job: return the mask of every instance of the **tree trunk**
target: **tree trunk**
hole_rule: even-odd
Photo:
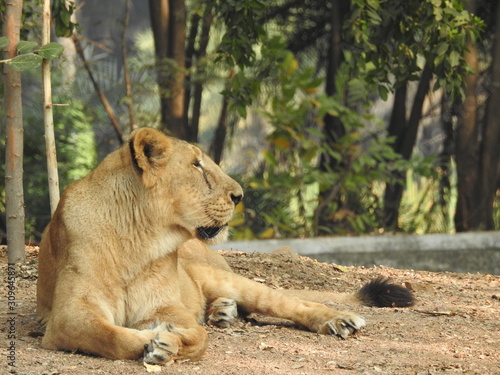
[[[227,133],[227,119],[228,115],[227,111],[229,102],[227,97],[223,95],[223,101],[217,128],[210,149],[210,153],[215,163],[220,164],[222,158],[225,141]]]
[[[342,27],[345,16],[349,9],[349,2],[342,0],[332,0],[330,19],[331,30],[329,38],[329,45],[327,59],[325,87],[325,91],[328,96],[332,96],[336,94],[335,82],[338,69],[343,61],[342,44],[343,39],[342,34]],[[338,198],[338,194],[340,190],[335,187],[339,184],[332,180],[332,187],[326,191],[320,193],[320,202],[315,213],[315,222],[313,232],[317,235],[321,233],[319,227],[328,227],[328,222],[326,210],[328,204]],[[324,118],[324,127],[323,132],[326,144],[330,147],[334,147],[345,134],[345,128],[339,118],[326,114]],[[335,170],[339,168],[339,163],[336,159],[331,157],[328,152],[323,152],[320,157],[319,166],[320,170]],[[331,194],[332,190],[337,194]]]
[[[393,145],[393,149],[397,150],[401,139],[403,138],[405,130],[407,127],[406,104],[407,94],[407,86],[406,84],[395,90],[393,107],[388,128],[388,135],[395,138]],[[387,183],[384,195],[384,228],[392,230],[397,228],[398,220],[398,215],[401,196],[400,195],[401,191],[395,186],[398,184],[391,184]],[[399,173],[397,177],[403,179],[404,176]]]
[[[185,101],[185,107],[189,114],[192,98],[193,81],[196,82],[193,78],[192,66],[197,62],[197,55],[196,42],[198,37],[199,27],[202,17],[197,13],[193,13],[188,23],[190,26],[188,35],[187,35],[185,60],[187,74],[185,84],[186,82]],[[197,142],[198,130],[193,135],[192,128],[194,119],[191,116],[191,121],[188,121],[188,142]],[[192,109],[193,113],[194,109]]]
[[[454,134],[452,117],[454,116],[452,104],[449,97],[444,93],[441,100],[441,126],[445,137],[443,141],[443,149],[438,160],[438,166],[441,170],[439,189],[439,193],[440,205],[444,208],[449,205],[451,183],[450,179],[452,174],[451,162],[454,151]],[[448,218],[447,213],[444,217]]]
[[[189,128],[189,141],[193,142],[197,142],[198,138],[199,128],[199,121],[201,113],[201,106],[202,100],[203,86],[201,82],[198,81],[194,83],[194,91],[192,99],[192,111],[191,122]],[[209,34],[211,26],[213,20],[213,16],[209,14],[204,17],[203,22],[200,38],[200,45],[196,53],[196,60],[198,61],[206,56],[206,50],[208,45],[209,39]]]
[[[336,92],[335,86],[336,74],[343,60],[343,56],[341,44],[343,39],[342,36],[342,29],[345,7],[344,0],[332,0],[332,5],[330,18],[331,30],[329,41],[328,57],[326,71],[325,91],[328,96],[333,96]],[[324,133],[326,142],[331,146],[335,145],[345,134],[345,129],[339,118],[327,114],[324,119]],[[335,169],[338,163],[336,159],[332,158],[326,152],[321,155],[320,163],[320,167],[324,169]]]
[[[135,123],[134,117],[133,99],[132,86],[129,67],[128,62],[128,58],[126,36],[127,31],[129,23],[130,8],[130,4],[131,0],[125,0],[125,13],[123,23],[123,28],[121,40],[121,50],[122,56],[123,72],[125,85],[126,99],[126,103],[128,112],[129,122],[129,129],[131,133],[137,126]]]
[[[46,151],[48,175],[49,192],[51,215],[53,215],[59,202],[60,194],[56,146],[54,130],[53,109],[51,85],[51,65],[50,60],[44,59],[42,63],[42,76],[43,98],[44,121],[45,135]],[[50,0],[43,0],[42,29],[42,46],[50,43],[51,18],[50,5]]]
[[[392,123],[393,119],[391,117],[391,125],[394,132],[400,134],[395,142],[395,151],[401,154],[405,160],[409,160],[416,142],[420,121],[422,117],[422,111],[424,102],[430,87],[430,82],[432,78],[432,72],[429,66],[426,64],[421,74],[419,84],[417,89],[408,121],[401,124],[402,126],[407,125],[402,132],[395,130],[396,125]],[[393,229],[397,228],[399,213],[399,208],[404,188],[403,183],[395,183],[393,184],[387,184],[384,196],[384,221],[387,228]],[[395,108],[399,119],[402,114],[399,108]],[[395,105],[401,105],[401,103],[397,103],[395,97]],[[400,97],[399,101],[403,100]]]
[[[458,192],[455,219],[455,226],[457,231],[466,231],[475,229],[479,229],[478,216],[477,194],[476,190],[478,182],[478,170],[479,160],[478,156],[479,146],[479,142],[478,138],[479,132],[477,117],[478,104],[477,99],[478,63],[476,45],[469,43],[465,57],[466,61],[476,74],[468,75],[465,79],[465,101],[462,106],[462,115],[459,119],[456,134],[456,150],[455,154],[457,169],[457,188]]]
[[[157,70],[157,79],[160,91],[162,125],[165,131],[178,138],[187,139],[188,135],[187,120],[187,112],[185,104],[185,34],[186,12],[184,0],[149,0],[151,22],[155,43]]]
[[[491,70],[491,78],[492,82],[490,95],[487,102],[485,123],[483,129],[480,169],[479,185],[477,190],[479,201],[479,223],[481,227],[487,230],[494,230],[493,213],[493,207],[496,193],[499,187],[500,179],[500,154],[499,150],[500,146],[500,83],[500,5],[497,5],[496,28],[492,55]]]
[[[8,65],[4,63],[4,97],[6,120],[6,155],[5,178],[6,202],[8,258],[8,264],[24,262],[26,258],[24,242],[25,238],[25,222],[23,180],[23,124],[21,78],[21,73],[14,70]],[[3,35],[9,39],[10,43],[6,50],[5,59],[16,57],[16,47],[20,39],[20,31],[23,2],[22,0],[6,0],[5,5],[5,18],[3,26]]]

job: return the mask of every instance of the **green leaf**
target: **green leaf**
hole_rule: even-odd
[[[25,41],[20,41],[17,45],[17,49],[18,53],[25,53],[30,52],[37,48],[38,46],[39,45],[35,42]]]
[[[443,56],[447,51],[449,47],[448,43],[444,42],[442,42],[437,46],[436,53],[439,56]]]
[[[378,85],[378,91],[380,96],[383,101],[386,101],[388,98],[388,89],[384,86],[380,85],[379,87]]]
[[[37,52],[40,56],[46,59],[50,59],[59,57],[62,55],[64,48],[62,45],[58,43],[52,42],[41,47]]]
[[[33,69],[41,65],[43,59],[41,56],[30,53],[31,54],[26,54],[18,56],[7,62],[6,63],[10,65],[13,70],[20,71],[24,71],[28,70]]]
[[[449,61],[452,68],[459,65],[460,59],[460,54],[456,51],[455,50],[450,53]]]
[[[6,48],[10,43],[9,39],[6,37],[0,37],[0,50],[2,50]]]
[[[240,117],[245,118],[246,118],[247,114],[247,112],[245,106],[237,106],[236,109]]]

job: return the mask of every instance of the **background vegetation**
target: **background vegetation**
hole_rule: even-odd
[[[53,62],[54,88],[56,100],[70,106],[54,108],[62,188],[90,171],[104,155],[119,145],[136,126],[155,126],[175,136],[198,143],[242,183],[247,194],[233,223],[233,238],[297,237],[330,234],[355,234],[394,231],[421,233],[499,229],[500,123],[499,104],[500,55],[500,10],[497,2],[482,0],[436,0],[412,1],[388,0],[231,0],[207,2],[196,0],[129,1],[77,1],[68,9],[63,1],[52,2],[58,41],[65,46],[64,58]],[[23,74],[25,133],[25,197],[28,233],[36,241],[50,217],[43,145],[39,72],[35,69]],[[38,0],[24,1],[23,40],[39,42]],[[0,212],[4,206],[4,191],[0,186]],[[0,131],[0,148],[4,149],[4,126]],[[75,31],[69,18],[74,9]]]

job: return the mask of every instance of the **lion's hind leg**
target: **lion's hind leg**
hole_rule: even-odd
[[[238,315],[237,304],[234,299],[224,298],[220,297],[211,303],[208,309],[208,314],[207,323],[211,325],[217,326],[223,328],[227,328],[231,326],[234,322]]]
[[[204,266],[202,271],[198,265],[196,277],[201,284],[207,300],[217,302],[223,300],[230,300],[235,302],[238,308],[249,313],[255,312],[264,315],[290,320],[314,332],[336,335],[342,338],[346,338],[365,326],[365,319],[351,312],[333,310],[322,304],[306,301],[293,297],[288,297],[280,292],[236,274],[208,266]],[[212,320],[216,322],[220,316],[212,313],[218,309],[210,308]]]
[[[358,315],[348,311],[339,311],[330,309],[323,305],[319,304],[314,304],[315,314],[315,319],[319,319],[319,324],[315,323],[314,320],[309,324],[313,323],[315,327],[313,330],[319,333],[334,335],[344,339],[353,334],[366,325],[365,319]]]

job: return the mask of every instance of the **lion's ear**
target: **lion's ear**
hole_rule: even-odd
[[[136,169],[142,173],[146,173],[153,172],[155,168],[163,165],[167,157],[167,151],[170,141],[164,134],[156,130],[149,128],[140,128],[132,133],[129,142],[129,144],[132,160]]]

